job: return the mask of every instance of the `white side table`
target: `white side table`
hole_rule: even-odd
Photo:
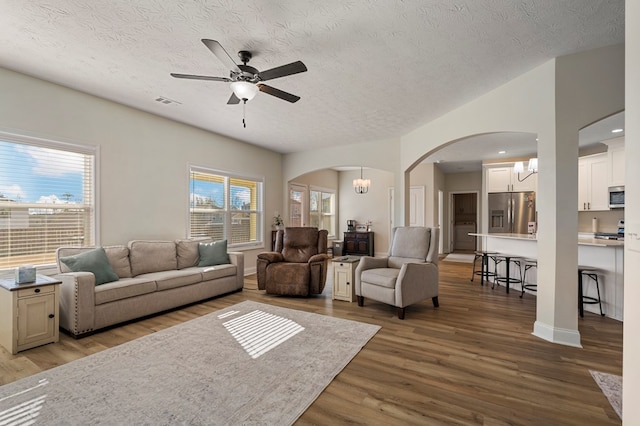
[[[60,281],[44,275],[37,275],[34,283],[16,284],[13,278],[0,279],[0,344],[13,354],[34,347],[59,341],[59,289]]]
[[[357,256],[344,256],[332,259],[334,271],[334,276],[332,292],[332,299],[337,300],[341,300],[351,302],[355,301],[355,270],[361,258]]]

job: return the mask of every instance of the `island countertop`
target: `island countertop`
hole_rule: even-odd
[[[596,268],[600,279],[603,310],[606,316],[621,321],[623,320],[624,275],[624,241],[601,239],[595,239],[592,234],[581,233],[577,236],[576,240],[578,251],[578,265]],[[536,235],[530,234],[504,233],[468,233],[470,235],[482,238],[480,246],[485,250],[511,254],[516,256],[538,259],[538,247]],[[537,268],[531,268],[527,273],[527,283],[537,283]],[[588,285],[584,288],[586,296],[597,297],[595,286]],[[584,310],[599,314],[598,304],[584,304]],[[520,289],[518,285],[513,288]]]
[[[624,247],[624,241],[616,240],[598,239],[590,237],[586,237],[578,236],[577,241],[578,245],[586,245],[604,247]],[[537,241],[537,238],[535,234],[500,233],[468,233],[472,236],[485,237],[511,239]]]

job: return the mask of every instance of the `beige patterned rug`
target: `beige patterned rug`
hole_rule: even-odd
[[[378,326],[246,301],[233,306],[12,383],[0,387],[0,424],[12,424],[73,425],[99,424],[200,425],[291,425],[308,407],[334,378],[378,331]]]
[[[590,370],[589,371],[590,373],[620,418],[622,419],[622,378],[621,376]]]

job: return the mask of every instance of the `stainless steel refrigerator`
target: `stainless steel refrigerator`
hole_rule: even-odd
[[[492,193],[488,194],[489,224],[488,233],[506,233],[527,234],[529,222],[536,222],[535,192],[530,192],[514,192]]]

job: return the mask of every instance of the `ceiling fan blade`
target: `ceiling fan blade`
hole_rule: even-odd
[[[257,84],[260,91],[271,95],[292,103],[296,102],[301,98],[297,96],[272,87],[265,84]]]
[[[228,101],[227,104],[233,105],[231,104],[236,104],[240,103],[240,99],[232,92],[231,96]]]
[[[226,66],[232,71],[237,73],[241,73],[241,71],[233,59],[225,50],[219,43],[218,41],[209,39],[203,39],[201,40],[210,51]]]
[[[303,72],[307,71],[307,67],[301,61],[297,61],[292,63],[278,67],[263,71],[258,74],[261,80],[264,81],[270,80],[286,76]]]
[[[185,74],[171,73],[170,75],[175,78],[187,79],[204,80],[213,81],[228,82],[232,81],[231,79],[224,77],[205,76],[197,75]]]

